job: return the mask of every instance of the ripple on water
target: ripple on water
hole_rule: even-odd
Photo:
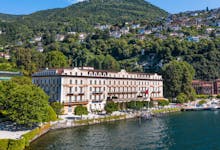
[[[149,149],[168,150],[194,150],[219,149],[220,145],[219,139],[220,131],[220,113],[216,112],[207,112],[189,112],[179,113],[175,115],[166,116],[159,118],[155,118],[151,120],[143,121],[135,120],[121,121],[85,127],[81,127],[50,132],[41,138],[37,140],[33,143],[29,149],[34,150],[100,150],[128,150],[132,149],[144,150]]]

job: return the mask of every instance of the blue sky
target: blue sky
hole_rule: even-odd
[[[61,8],[77,2],[77,0],[0,0],[0,13],[17,14],[29,14],[39,10],[42,10],[54,8]],[[176,13],[189,10],[197,10],[204,9],[208,6],[210,8],[215,8],[220,7],[220,0],[148,0],[148,1],[157,6],[171,13]]]

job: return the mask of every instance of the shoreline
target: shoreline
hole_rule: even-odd
[[[103,123],[112,122],[116,121],[133,119],[138,118],[149,119],[144,117],[146,114],[150,114],[151,118],[154,118],[158,116],[163,116],[163,115],[177,112],[181,112],[181,108],[165,108],[163,109],[157,110],[153,110],[151,113],[147,112],[140,112],[140,111],[130,114],[111,115],[103,117],[90,119],[74,120],[64,120],[53,122],[45,123],[45,124],[30,131],[23,135],[18,139],[0,139],[0,144],[1,150],[7,150],[12,149],[13,145],[10,143],[15,143],[14,146],[15,149],[23,150],[26,148],[33,142],[42,136],[47,134],[47,133],[55,130],[59,130],[72,128],[76,127],[85,126],[95,125]],[[20,146],[19,148],[16,146]]]

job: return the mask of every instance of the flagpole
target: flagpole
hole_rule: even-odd
[[[148,88],[145,93],[147,96],[148,94],[148,98],[146,95],[147,99],[148,102],[148,106],[147,110],[149,111],[149,102],[151,101],[148,100],[149,98],[149,88]]]

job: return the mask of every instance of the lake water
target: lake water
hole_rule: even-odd
[[[34,142],[28,149],[33,150],[144,150],[148,149],[175,150],[209,150],[220,149],[220,111],[202,111],[198,112],[184,112],[173,114],[150,120],[141,120],[137,119],[124,121],[120,121],[90,126],[80,127],[62,130],[53,131],[43,136]]]

